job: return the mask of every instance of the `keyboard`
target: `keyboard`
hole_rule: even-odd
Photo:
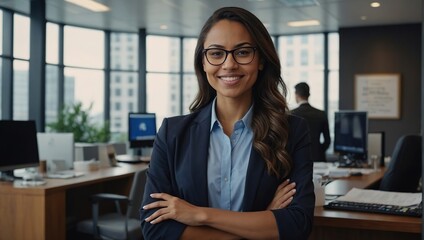
[[[374,213],[379,213],[397,215],[405,216],[420,217],[422,216],[422,202],[417,206],[404,206],[388,205],[369,203],[360,203],[356,202],[340,201],[336,200],[331,202],[324,206],[325,209],[343,210],[354,211]]]

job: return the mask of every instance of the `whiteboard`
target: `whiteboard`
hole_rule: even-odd
[[[368,111],[368,118],[381,119],[399,119],[400,117],[400,76],[399,74],[359,74],[355,76],[355,109],[361,111]]]

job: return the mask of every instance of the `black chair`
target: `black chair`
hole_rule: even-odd
[[[404,135],[397,141],[392,154],[392,158],[380,184],[380,190],[402,192],[417,192],[421,176],[422,146],[422,137],[419,135]]]
[[[93,204],[92,209],[92,219],[87,219],[82,221],[77,224],[77,231],[86,234],[93,235],[95,239],[125,239],[138,240],[143,239],[141,229],[141,222],[139,218],[139,211],[142,201],[146,179],[146,170],[135,173],[129,196],[130,197],[115,194],[105,193],[96,194],[92,196],[92,200]],[[116,212],[99,215],[99,203],[103,201],[111,201],[115,202]],[[122,213],[120,205],[122,203],[128,204],[126,214]]]

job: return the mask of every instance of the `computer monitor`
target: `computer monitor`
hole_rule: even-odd
[[[367,164],[367,150],[368,128],[368,116],[367,112],[363,111],[339,111],[335,112],[334,131],[334,152],[339,154],[340,164],[353,165],[351,166],[357,165],[361,166],[362,165]]]
[[[74,156],[75,150],[74,141],[74,137],[73,133],[37,133],[38,148],[39,154],[39,158],[47,161],[47,167],[49,172],[59,171],[64,170],[69,170],[73,168]]]
[[[129,113],[128,136],[129,144],[130,148],[140,148],[153,147],[153,143],[156,135],[156,117],[155,113]]]
[[[39,167],[39,157],[37,143],[36,126],[35,121],[31,120],[26,121],[0,120],[0,166],[1,176],[3,180],[14,180],[13,170],[22,168],[35,167]]]

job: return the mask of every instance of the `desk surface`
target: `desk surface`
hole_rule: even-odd
[[[5,193],[24,192],[27,194],[44,194],[60,190],[82,186],[86,185],[90,185],[97,182],[102,182],[126,177],[133,174],[138,171],[146,169],[148,165],[143,163],[133,164],[120,163],[115,167],[102,168],[98,170],[93,171],[85,172],[85,175],[79,177],[66,179],[45,179],[46,184],[38,186],[15,186],[9,182],[0,182],[0,194]]]
[[[88,197],[95,193],[102,192],[105,190],[122,194],[127,194],[131,186],[134,173],[145,169],[149,166],[143,163],[137,164],[128,164],[120,163],[118,167],[102,168],[96,171],[91,171],[80,177],[68,179],[46,179],[46,184],[41,186],[24,186],[16,187],[10,182],[0,182],[0,219],[0,239],[66,239],[67,224],[69,219],[75,219],[75,221],[83,219],[91,215],[91,204]]]
[[[421,233],[421,218],[371,213],[365,213],[349,211],[333,210],[324,209],[323,207],[316,207],[314,214],[314,228],[327,227],[345,229],[357,229],[377,231],[403,232],[408,233]],[[346,193],[354,187],[366,189],[377,183],[384,176],[384,169],[370,174],[359,176],[353,176],[346,178],[335,180],[327,185],[325,190],[327,194],[342,195]]]

